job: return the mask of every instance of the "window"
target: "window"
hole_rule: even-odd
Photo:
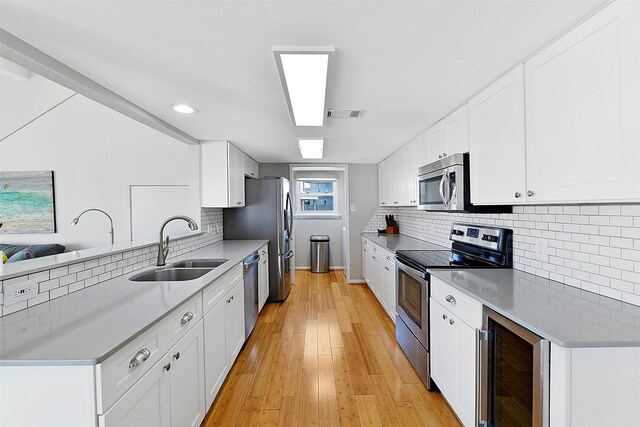
[[[320,178],[300,178],[296,180],[296,197],[297,205],[296,210],[298,215],[316,215],[337,214],[336,197],[336,181],[332,179]]]

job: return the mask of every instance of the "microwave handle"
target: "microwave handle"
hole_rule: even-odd
[[[445,208],[449,207],[448,206],[448,199],[445,195],[445,185],[447,180],[448,174],[448,173],[446,169],[445,170],[439,185],[439,192]]]

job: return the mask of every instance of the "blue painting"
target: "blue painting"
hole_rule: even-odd
[[[0,171],[0,234],[21,233],[56,233],[55,217],[53,171],[12,172]]]

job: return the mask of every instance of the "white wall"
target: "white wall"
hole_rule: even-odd
[[[346,199],[345,186],[345,171],[333,172],[338,174],[338,181],[336,182],[337,190],[337,208],[340,218],[320,218],[296,217],[294,229],[295,249],[295,262],[296,268],[310,268],[310,236],[314,234],[325,234],[330,236],[330,268],[338,267],[342,268],[346,265],[343,252],[343,228],[346,224],[345,197]],[[295,184],[294,177],[292,177],[292,188]]]
[[[130,197],[129,184],[170,184],[188,186],[189,206],[177,205],[167,211],[189,215],[200,222],[200,208],[198,186],[199,164],[197,146],[189,146],[82,96],[75,95],[2,141],[0,145],[0,171],[54,170],[57,234],[0,234],[1,241],[7,243],[37,243],[54,242],[66,245],[68,250],[106,245],[109,241],[107,218],[94,212],[83,216],[78,226],[71,226],[72,219],[86,208],[100,208],[110,213],[114,221],[116,243],[130,241]],[[180,222],[167,229],[172,235],[189,231],[185,223]]]

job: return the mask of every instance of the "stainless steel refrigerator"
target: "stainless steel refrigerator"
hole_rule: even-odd
[[[291,289],[292,258],[295,252],[290,245],[290,240],[293,234],[293,212],[289,181],[284,177],[260,179],[246,179],[245,184],[245,207],[224,209],[224,239],[234,240],[269,239],[269,301],[281,301],[285,300]]]

